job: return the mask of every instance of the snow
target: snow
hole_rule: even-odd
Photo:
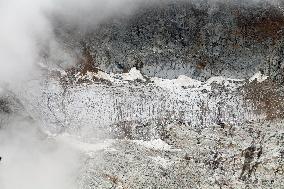
[[[268,76],[265,75],[260,72],[258,72],[248,80],[251,82],[252,82],[256,80],[257,82],[261,83],[268,79]]]
[[[172,149],[172,147],[162,140],[160,139],[155,139],[157,140],[147,141],[138,140],[134,141],[134,142],[139,145],[144,146],[144,147],[156,150],[163,150],[170,151],[175,150],[177,149]]]
[[[101,71],[98,71],[98,72],[95,76],[100,79],[108,80],[109,81],[114,82],[114,79],[112,75]]]
[[[234,79],[222,77],[213,77],[209,78],[206,82],[199,81],[183,75],[182,75],[175,79],[171,79],[173,80],[167,79],[158,78],[156,77],[151,79],[155,84],[156,85],[164,89],[175,91],[179,93],[184,89],[202,90],[205,89],[209,91],[211,90],[211,85],[214,83],[219,84],[223,84],[233,90],[234,89],[243,84],[244,84],[245,80],[243,79]],[[241,84],[236,84],[236,83],[240,83]]]
[[[218,84],[223,84],[231,89],[236,88],[245,83],[245,79],[234,79],[222,77],[223,76],[209,78],[208,80],[204,82],[196,80],[184,75],[180,75],[177,79],[166,79],[155,77],[151,78],[151,81],[157,86],[167,90],[174,91],[179,91],[185,89],[198,89],[202,90],[204,89],[211,90],[211,84],[215,83]],[[79,71],[75,76],[78,82],[79,79],[86,79],[91,81],[95,78],[106,80],[111,82],[115,84],[127,83],[130,81],[140,80],[146,83],[146,78],[141,74],[140,70],[138,70],[134,67],[127,73],[117,74],[111,73],[107,73],[102,71],[98,71],[98,73],[88,72],[82,76]],[[251,82],[256,79],[258,82],[262,82],[268,78],[267,76],[263,75],[258,71],[249,81]]]
[[[82,74],[79,72],[75,75],[75,77],[77,81],[80,79],[86,79],[92,81],[93,81],[93,78],[96,78],[105,80],[109,81],[113,83],[124,83],[130,81],[141,80],[144,82],[146,81],[145,77],[141,74],[141,72],[134,67],[127,73],[117,74],[111,73],[107,73],[102,71],[98,71],[98,73],[88,72],[84,75],[80,75]]]
[[[144,81],[144,82],[146,81],[144,77],[139,70],[138,71],[135,67],[133,68],[128,72],[130,73],[123,73],[122,76],[123,80],[129,81],[133,81],[138,79]]]
[[[155,77],[151,79],[156,85],[162,88],[163,88],[167,89],[172,90],[176,88],[189,87],[198,87],[202,85],[202,82],[183,75],[182,75],[175,79],[171,79],[173,80],[168,79],[164,79]]]

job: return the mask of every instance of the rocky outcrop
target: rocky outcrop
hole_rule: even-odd
[[[167,80],[156,78],[150,78],[142,80],[143,76],[133,71],[138,75],[139,80],[127,73],[120,75],[108,76],[108,82],[102,82],[97,79],[90,83],[81,83],[89,77],[82,79],[82,75],[78,74],[78,78],[72,80],[76,80],[80,83],[66,86],[66,82],[61,83],[57,80],[45,81],[45,84],[37,82],[31,83],[32,89],[23,90],[20,95],[26,103],[25,105],[32,113],[47,124],[54,125],[57,131],[63,130],[75,133],[82,132],[91,136],[98,135],[102,137],[116,135],[121,137],[132,130],[135,132],[142,125],[149,130],[154,129],[146,126],[154,122],[159,123],[163,122],[170,118],[195,127],[204,127],[214,124],[228,123],[236,125],[251,121],[258,121],[267,118],[266,112],[258,109],[255,105],[245,98],[247,93],[244,89],[244,84],[250,81],[241,80],[227,79],[220,77],[212,78],[206,82],[202,82],[183,76],[175,80]],[[133,123],[138,123],[137,128],[133,127]],[[119,77],[126,78],[130,78],[130,80],[120,79]],[[153,130],[160,130],[159,127]],[[31,97],[34,101],[30,101]]]
[[[281,2],[253,1],[247,1],[216,2],[208,1],[165,1],[158,3],[149,4],[137,10],[131,16],[115,16],[103,21],[94,29],[84,33],[70,25],[56,25],[56,31],[60,40],[70,48],[81,49],[82,55],[86,54],[84,49],[87,45],[89,53],[92,57],[94,65],[105,71],[112,72],[125,72],[135,67],[148,76],[154,76],[173,79],[181,75],[186,75],[199,80],[206,80],[213,76],[223,76],[235,78],[247,78],[252,76],[256,71],[261,70],[279,82],[283,82],[283,29],[284,25],[283,6]]]

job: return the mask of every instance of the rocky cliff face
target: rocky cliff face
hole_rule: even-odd
[[[78,58],[76,66],[67,70],[50,70],[39,80],[32,81],[16,92],[27,110],[34,119],[42,121],[48,130],[58,134],[66,133],[80,137],[83,142],[94,143],[101,140],[112,140],[112,145],[102,151],[89,153],[82,167],[82,171],[78,178],[80,188],[261,188],[283,188],[283,115],[284,110],[283,75],[283,39],[284,16],[281,2],[255,1],[237,1],[208,3],[209,1],[164,1],[144,5],[129,15],[110,17],[86,32],[70,25],[64,25],[64,20],[54,20],[58,40]],[[45,52],[44,60],[51,61],[49,53]]]
[[[232,1],[227,3],[207,1],[164,1],[160,3],[150,3],[139,9],[129,16],[118,16],[105,20],[92,30],[84,33],[69,26],[63,27],[57,27],[56,31],[60,39],[64,41],[69,47],[82,49],[87,48],[92,58],[92,64],[106,71],[113,72],[129,71],[134,66],[146,75],[172,79],[182,75],[186,75],[196,79],[205,80],[213,76],[223,76],[235,78],[246,78],[251,76],[260,69],[281,82],[283,78],[283,33],[284,21],[283,10],[281,2],[275,3],[264,1],[253,2],[249,1]]]
[[[48,123],[53,123],[57,130],[64,129],[78,131],[77,129],[90,128],[93,134],[99,131],[106,130],[111,130],[115,134],[121,135],[121,131],[125,133],[122,137],[132,130],[132,124],[149,124],[154,121],[155,122],[165,121],[168,119],[178,120],[194,127],[205,127],[212,124],[216,124],[226,122],[236,125],[251,121],[256,121],[269,118],[265,108],[261,109],[253,103],[254,99],[245,98],[250,95],[246,89],[245,83],[253,85],[250,81],[231,79],[227,79],[220,77],[212,78],[206,82],[201,82],[182,75],[177,80],[170,80],[157,78],[153,78],[146,80],[136,69],[132,69],[130,73],[113,75],[112,76],[102,72],[93,75],[79,76],[75,79],[80,83],[66,87],[65,83],[53,79],[44,84],[36,82],[32,84],[33,90],[26,91],[20,96],[28,98],[33,97],[34,101],[30,104],[26,104],[34,114],[44,118]],[[105,80],[95,82],[94,78],[96,79],[104,74],[106,84],[101,82]],[[260,85],[256,78],[255,85]],[[124,128],[117,128],[117,124]],[[260,106],[261,102],[255,102]],[[143,136],[147,138],[152,138],[149,136]],[[137,80],[137,75],[140,76]],[[91,83],[84,83],[87,81]]]

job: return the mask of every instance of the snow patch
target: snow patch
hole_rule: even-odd
[[[171,149],[173,148],[165,142],[160,139],[155,139],[157,140],[147,141],[143,141],[139,140],[133,141],[137,144],[145,147],[148,148],[156,150],[163,150],[170,151],[175,149]]]
[[[141,74],[141,72],[134,67],[129,72],[129,73],[116,74],[112,73],[107,73],[102,71],[98,71],[98,73],[88,72],[84,75],[81,75],[81,74],[79,71],[75,76],[77,82],[81,79],[92,81],[93,81],[94,78],[101,79],[109,81],[113,83],[124,83],[128,81],[142,80],[144,82],[146,81],[145,77]]]
[[[98,71],[98,72],[95,76],[100,79],[108,80],[109,81],[114,82],[115,80],[112,75],[113,74],[109,74],[101,71]]]
[[[168,79],[164,79],[155,77],[151,79],[156,85],[166,89],[173,89],[185,87],[189,88],[189,87],[193,88],[194,87],[200,87],[202,84],[202,82],[183,75],[182,75],[175,79],[171,79],[173,80]]]
[[[123,80],[129,81],[133,81],[138,79],[144,81],[144,82],[146,81],[144,77],[139,70],[138,70],[134,67],[128,72],[130,73],[123,73],[122,76]]]
[[[197,89],[201,90],[205,89],[210,91],[211,89],[211,85],[214,83],[218,84],[222,84],[229,88],[233,89],[243,84],[245,80],[243,79],[233,79],[221,77],[213,77],[209,79],[205,82],[199,81],[183,75],[182,75],[175,79],[171,79],[173,80],[168,79],[164,79],[158,78],[156,77],[151,79],[156,85],[162,88],[175,91],[181,91],[181,89],[189,89],[187,88],[193,89]]]
[[[251,82],[252,82],[256,80],[257,82],[261,83],[268,79],[268,76],[265,75],[260,72],[258,72],[248,80]]]

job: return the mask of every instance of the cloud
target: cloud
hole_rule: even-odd
[[[80,153],[67,144],[58,141],[47,136],[40,131],[41,126],[25,119],[14,118],[10,118],[11,122],[3,128],[3,122],[0,123],[0,155],[3,159],[0,163],[0,189],[71,189],[76,188],[76,179],[78,171]],[[65,52],[57,42],[54,36],[52,27],[46,14],[53,6],[53,2],[46,0],[14,0],[4,1],[0,0],[0,89],[8,85],[9,90],[14,90],[13,86],[20,84],[25,84],[25,81],[38,76],[40,72],[37,65],[41,59],[41,51],[43,46],[51,49],[56,53],[57,59],[67,58],[63,56]],[[4,115],[0,114],[0,120],[4,119]]]
[[[77,188],[76,180],[79,172],[80,160],[80,153],[67,144],[51,138],[49,138],[39,130],[39,128],[36,124],[29,121],[20,119],[21,120],[15,120],[6,127],[0,130],[0,155],[2,156],[2,160],[0,163],[0,188],[3,189],[61,189],[73,189]]]
[[[31,74],[34,67],[34,64],[38,56],[37,42],[42,38],[44,38],[48,36],[50,32],[48,23],[42,14],[41,9],[44,4],[43,0],[36,1],[34,0],[22,0],[18,1],[14,0],[10,0],[12,1],[1,2],[2,6],[0,8],[0,21],[1,25],[0,36],[0,80],[7,82],[13,82],[21,80]]]

